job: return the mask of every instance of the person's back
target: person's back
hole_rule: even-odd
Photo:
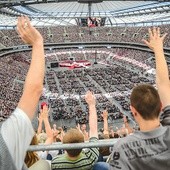
[[[61,170],[65,169],[80,170],[91,170],[94,165],[97,161],[98,160],[99,152],[98,148],[88,148],[88,149],[81,150],[83,149],[67,149],[64,154],[56,157],[52,160],[51,167],[52,170]],[[85,98],[89,106],[89,123],[90,135],[89,142],[98,142],[97,114],[95,106],[95,99],[93,95],[90,91],[88,91]],[[64,136],[62,141],[64,144],[75,143],[80,143],[84,142],[84,138],[83,134],[80,130],[76,129],[70,129]]]
[[[170,164],[170,127],[164,127],[162,126],[152,131],[144,132],[139,131],[135,132],[132,134],[127,136],[126,139],[122,140],[122,139],[118,141],[118,143],[114,145],[114,150],[110,156],[109,163],[111,165],[111,169],[135,170],[141,170],[145,169],[152,170],[169,170]]]
[[[25,155],[34,134],[34,131],[31,122],[34,116],[40,96],[42,92],[45,64],[43,44],[43,39],[39,32],[33,27],[27,17],[22,16],[18,18],[17,29],[19,35],[25,43],[32,45],[33,50],[32,51],[32,58],[29,70],[26,77],[23,93],[17,107],[6,121],[2,122],[2,125],[0,131],[1,135],[0,136],[0,143],[1,147],[0,156],[0,169],[3,170],[16,170],[14,169],[20,170],[26,168],[24,162]]]
[[[91,148],[89,149],[83,149],[79,155],[76,159],[70,159],[68,155],[66,153],[61,155],[59,155],[52,160],[52,165],[51,163],[52,169],[53,170],[61,170],[65,169],[82,170],[91,170],[94,164],[97,162],[98,158],[99,152],[97,148]],[[90,142],[97,142],[97,140],[96,138],[92,138],[91,137]]]
[[[11,156],[4,140],[0,132],[0,142],[1,146],[0,155],[0,163],[1,167],[0,169],[3,170],[7,170],[5,169],[12,170],[17,170],[15,165],[12,159],[12,156]],[[1,129],[2,123],[0,123],[0,131]],[[10,161],[10,165],[9,163]]]
[[[159,118],[159,114],[161,110],[161,102],[157,90],[153,86],[149,85],[139,85],[133,89],[131,96],[131,110],[135,119],[139,125],[141,131],[136,131],[130,135],[123,139],[120,139],[114,146],[113,152],[110,156],[109,162],[112,168],[115,169],[121,168],[124,169],[136,169],[141,170],[145,168],[151,169],[155,169],[155,168],[159,169],[163,168],[164,169],[168,169],[170,160],[169,153],[170,155],[170,126],[161,126]],[[166,107],[166,113],[169,112],[170,114],[170,107]]]
[[[38,161],[29,168],[29,170],[51,170],[50,166],[50,162],[49,164],[46,160],[40,160]]]
[[[169,124],[170,116],[170,83],[168,74],[168,70],[167,66],[163,52],[163,41],[166,35],[160,36],[160,29],[153,28],[153,30],[149,29],[150,38],[149,41],[143,40],[154,52],[156,61],[156,80],[158,91],[151,85],[140,85],[134,88],[131,95],[130,100],[131,105],[130,108],[135,120],[139,124],[140,131],[137,131],[125,138],[120,140],[114,145],[112,154],[110,156],[108,161],[110,165],[110,169],[135,170],[141,170],[145,169],[152,170],[170,170],[170,128]],[[159,118],[162,109],[163,108],[162,118],[163,127]]]

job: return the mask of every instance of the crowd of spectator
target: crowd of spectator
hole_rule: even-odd
[[[19,53],[17,54],[12,54],[0,59],[0,84],[1,88],[0,93],[0,99],[1,107],[0,111],[1,113],[1,117],[6,118],[8,118],[16,106],[22,93],[23,85],[25,78],[26,73],[29,65],[24,54]]]
[[[6,120],[19,101],[20,112],[25,109],[29,112],[28,116],[31,120],[34,115],[37,98],[39,99],[41,92],[35,88],[44,86],[44,90],[40,100],[40,107],[38,117],[38,125],[37,134],[33,137],[32,144],[51,144],[55,142],[70,143],[81,143],[85,141],[96,142],[100,139],[118,138],[122,138],[128,135],[131,143],[127,144],[128,141],[120,140],[121,145],[120,150],[125,146],[136,145],[141,146],[140,143],[145,146],[148,139],[136,141],[135,133],[149,136],[146,134],[160,130],[165,127],[160,126],[159,114],[162,108],[161,99],[166,105],[166,100],[162,100],[163,94],[168,98],[165,88],[169,89],[168,70],[165,68],[167,63],[162,61],[165,75],[162,80],[165,80],[165,86],[161,86],[160,82],[157,83],[160,96],[155,88],[150,85],[138,85],[142,83],[147,83],[155,85],[155,80],[154,73],[151,73],[152,76],[148,76],[148,70],[149,72],[153,65],[152,55],[146,55],[150,58],[144,63],[146,52],[139,52],[140,56],[137,59],[137,50],[117,49],[111,49],[109,54],[105,55],[101,55],[96,49],[94,54],[99,53],[93,66],[73,70],[58,68],[47,68],[46,72],[46,76],[43,83],[44,72],[43,68],[45,63],[44,58],[42,38],[40,34],[33,28],[29,24],[28,32],[31,27],[33,33],[37,34],[38,42],[41,42],[40,55],[40,64],[36,57],[34,51],[31,63],[33,66],[29,68],[27,79],[22,98],[23,82],[28,69],[29,61],[25,53],[13,54],[0,60],[0,72],[1,84],[3,88],[0,92],[1,116],[1,120]],[[109,147],[104,147],[99,149],[95,147],[83,150],[81,149],[66,149],[63,154],[63,150],[58,151],[53,154],[52,152],[27,152],[25,162],[30,168],[41,159],[52,160],[50,164],[52,170],[59,169],[71,169],[73,168],[92,169],[97,161],[103,161],[103,156],[111,155],[108,160],[107,166],[113,166],[118,164],[113,161],[120,159],[119,150],[118,151],[119,144],[116,143],[117,147],[114,147],[112,154]],[[46,61],[52,62],[55,56],[59,61],[68,60],[70,56],[74,57],[77,61],[81,59],[87,59],[86,51],[82,52],[78,58],[79,52],[71,54],[71,50],[70,53],[65,52],[62,59],[60,57],[61,53],[56,55],[52,55],[52,58],[46,58]],[[68,129],[64,126],[59,128],[55,123],[51,128],[50,121],[50,116],[49,112],[51,112],[53,120],[60,120],[75,119],[77,127]],[[158,43],[162,41],[159,34],[159,29],[154,28],[153,32],[149,32],[151,37]],[[160,48],[157,52],[156,46],[150,42],[144,41],[148,46],[153,48],[154,52],[157,57],[162,57],[163,50]],[[133,133],[136,127],[131,127],[129,123],[131,118],[130,109],[136,122],[137,122],[141,131],[137,131]],[[109,124],[109,118],[113,121],[121,119],[122,121],[121,127],[114,129]],[[39,86],[31,82],[37,81],[37,76],[34,77],[35,71],[34,61],[40,68],[37,74],[40,78]],[[21,21],[24,17],[19,18],[22,26],[19,30],[20,34],[27,31],[28,23],[23,25]],[[140,101],[146,104],[148,109],[151,108],[150,114],[147,114],[145,107],[137,105]],[[27,101],[31,102],[31,95],[33,95],[33,102],[31,112],[29,109]],[[99,130],[98,126],[98,122],[103,122],[103,128]],[[64,28],[66,41],[69,36]],[[126,28],[121,35],[122,37],[126,36]],[[170,108],[166,107],[163,114],[167,112]],[[26,40],[31,41],[35,50],[35,44],[30,39]],[[118,167],[125,166],[123,161]],[[166,114],[165,122],[168,126],[167,116]],[[161,68],[157,68],[157,72],[161,72]],[[163,78],[158,73],[157,78]],[[147,101],[149,97],[154,101]],[[131,152],[124,154],[131,156]],[[131,103],[129,108],[129,95]],[[40,30],[44,33],[46,29]],[[158,60],[156,65],[160,66]],[[24,33],[23,37],[28,35]],[[159,136],[163,142],[162,136]],[[132,92],[132,87],[135,87]],[[87,122],[89,127],[86,126]],[[124,149],[130,149],[127,147]],[[133,161],[130,163],[133,165]],[[151,96],[148,95],[150,92]]]
[[[101,49],[91,50],[91,55],[93,58],[96,52],[97,54],[97,60],[99,64],[88,68],[76,69],[71,70],[58,68],[56,69],[49,69],[46,74],[47,84],[48,88],[52,93],[57,92],[58,96],[56,100],[63,101],[60,108],[57,103],[55,108],[59,108],[51,113],[55,120],[62,119],[69,119],[74,118],[76,122],[83,123],[87,123],[87,112],[88,112],[86,104],[84,101],[83,96],[87,90],[93,91],[96,95],[98,103],[97,107],[98,109],[98,122],[104,121],[101,116],[101,111],[106,108],[108,109],[110,119],[113,120],[120,117],[122,111],[129,114],[129,104],[128,100],[131,89],[136,85],[142,83],[148,83],[154,84],[154,75],[148,76],[147,70],[152,68],[154,61],[150,59],[147,63],[142,62],[148,59],[146,58],[152,58],[152,54],[135,50],[121,49],[110,49],[109,54],[105,54],[101,53],[106,50],[108,53],[108,49]],[[77,50],[73,50],[73,54],[70,50],[59,50],[51,54],[48,54],[49,58],[47,57],[48,62],[52,62],[55,58],[50,58],[50,56],[57,56],[59,62],[65,60],[69,60],[70,56],[74,55],[75,61],[86,59],[90,59],[90,50]],[[143,63],[143,65],[138,66],[139,63]],[[108,57],[110,53],[112,57]],[[140,56],[137,59],[137,54]],[[115,57],[114,55],[119,56],[121,57]],[[93,62],[94,57],[90,62]],[[63,97],[58,97],[63,95]],[[53,85],[53,88],[50,87]]]
[[[103,112],[106,109],[108,113],[108,118],[109,122],[114,122],[114,127],[107,122],[108,126],[108,136],[105,135],[104,127],[100,126],[98,130],[100,139],[111,138],[121,138],[132,132],[135,126],[130,127],[126,122],[133,123],[130,121],[132,117],[129,108],[129,96],[132,88],[138,84],[145,83],[155,84],[154,80],[155,76],[154,74],[148,74],[147,71],[152,68],[155,64],[151,53],[143,52],[137,50],[123,49],[116,48],[112,49],[96,48],[97,49],[81,50],[74,50],[73,54],[70,50],[59,50],[52,53],[47,52],[46,59],[47,65],[54,61],[61,61],[70,60],[70,57],[76,60],[89,60],[92,64],[92,66],[88,68],[74,69],[73,70],[58,68],[55,69],[47,68],[44,83],[44,87],[52,94],[52,97],[44,96],[41,97],[40,103],[45,100],[49,103],[51,117],[53,122],[60,120],[63,120],[63,125],[61,129],[66,132],[70,127],[70,125],[64,124],[65,120],[73,119],[81,127],[85,126],[84,130],[82,130],[84,136],[88,141],[88,128],[86,125],[89,121],[88,113],[89,111],[84,95],[87,90],[93,91],[96,96],[97,121],[104,123]],[[0,75],[1,79],[0,82],[3,87],[0,92],[0,101],[1,106],[0,114],[0,121],[7,119],[16,106],[23,89],[23,84],[29,63],[29,53],[16,53],[0,59]],[[52,159],[54,153],[46,154],[41,152],[38,159]],[[108,147],[100,149],[101,156],[105,156],[110,154]],[[45,133],[43,131],[40,136],[39,140],[44,142],[47,138]],[[98,63],[97,65],[93,65],[95,53]],[[143,63],[143,65],[138,65],[139,63]],[[126,118],[125,115],[129,115]]]
[[[110,120],[122,119],[122,110],[130,116],[128,99],[129,97],[129,93],[134,85],[145,82],[155,83],[153,80],[154,76],[152,78],[148,77],[148,74],[140,74],[146,72],[146,70],[143,66],[136,67],[133,62],[136,61],[145,64],[151,68],[153,67],[154,63],[152,59],[152,54],[150,53],[140,51],[131,49],[118,49],[120,48],[109,49],[95,48],[97,49],[81,50],[73,50],[73,53],[69,50],[61,50],[53,51],[53,53],[47,52],[47,56],[46,58],[47,64],[57,60],[58,62],[68,60],[72,58],[78,61],[88,59],[90,59],[92,63],[97,52],[96,60],[105,64],[98,67],[91,67],[87,69],[83,68],[83,69],[68,70],[62,69],[47,70],[44,85],[51,93],[59,94],[57,98],[53,99],[49,98],[48,101],[51,108],[52,116],[53,120],[68,119],[75,119],[76,123],[86,124],[88,121],[88,115],[87,117],[88,109],[83,96],[87,90],[93,91],[97,96],[97,101],[98,103],[97,108],[98,122],[104,121],[101,115],[102,111],[107,108]],[[6,87],[1,90],[1,107],[2,119],[6,119],[14,108],[15,108],[23,88],[23,82],[25,79],[25,75],[27,71],[29,62],[28,53],[16,53],[18,54],[13,54],[1,59],[0,63],[1,65],[1,70],[0,74],[1,78],[1,84]],[[135,28],[125,28],[123,29],[117,29],[114,33],[130,31],[129,29],[137,29]],[[100,34],[103,34],[102,30],[96,28],[92,31],[99,31]],[[44,28],[40,29],[44,35],[47,30]],[[66,98],[66,99],[58,97],[62,95],[63,94]],[[12,35],[16,33],[5,30]],[[102,94],[104,93],[111,95],[108,97]],[[110,52],[108,53],[99,53],[102,51]],[[65,31],[70,31],[66,27]],[[45,40],[49,40],[47,35]],[[74,96],[80,96],[78,99]],[[3,30],[0,34],[4,34]],[[115,102],[116,103],[111,102],[110,99]],[[128,58],[128,61],[123,58]],[[62,31],[58,32],[62,34]],[[120,57],[115,57],[114,55],[118,56]],[[147,60],[149,58],[152,60]],[[142,28],[141,31],[145,28]]]
[[[43,36],[45,41],[45,43],[52,43],[73,42],[81,42],[98,41],[102,41],[121,42],[125,42],[142,43],[141,40],[148,37],[148,32],[147,34],[148,27],[96,27],[88,28],[90,27],[69,26],[59,26],[57,27],[46,27],[38,28],[38,29]],[[22,42],[15,31],[6,29],[7,30],[1,30],[0,33],[0,41],[4,47],[15,46],[21,44],[22,44]],[[168,30],[169,25],[161,25],[160,27],[162,32],[160,33],[164,33],[169,31]],[[169,47],[169,38],[170,36],[167,36],[167,38],[165,42],[165,46]]]
[[[88,68],[76,69],[71,70],[58,68],[59,69],[51,69],[47,68],[46,75],[44,82],[44,86],[51,94],[55,94],[53,98],[42,98],[42,101],[47,99],[51,108],[52,120],[69,119],[74,119],[78,123],[88,123],[88,115],[87,117],[88,109],[83,96],[87,90],[93,91],[96,95],[98,104],[97,107],[98,121],[102,123],[101,113],[106,107],[109,113],[110,120],[122,118],[120,113],[124,112],[130,116],[128,99],[130,91],[134,85],[145,82],[155,83],[153,80],[154,76],[147,78],[148,74],[141,74],[141,72],[145,73],[149,69],[141,66],[137,67],[134,62],[135,61],[142,63],[153,56],[149,53],[143,52],[137,50],[123,49],[116,48],[112,49],[96,48],[97,49],[79,50],[73,50],[73,54],[70,50],[61,50],[51,53],[47,52],[46,60],[47,64],[57,60],[58,62],[68,60],[70,60],[70,57],[74,58],[76,61],[88,59],[92,64],[94,61],[94,57],[97,52],[97,60],[99,64]],[[29,62],[29,53],[18,53],[7,56],[0,61],[1,67],[1,84],[6,85],[1,92],[2,111],[6,113],[6,116],[15,107],[21,94],[23,87],[23,81],[24,81]],[[154,61],[150,60],[145,63],[148,67],[152,68]],[[8,100],[8,103],[3,101]],[[125,60],[127,58],[130,60]]]

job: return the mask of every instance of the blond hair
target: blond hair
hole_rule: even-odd
[[[63,139],[63,143],[79,143],[84,142],[84,137],[82,133],[78,130],[73,128],[71,128],[71,129],[67,131],[68,132],[64,135]],[[83,150],[81,149],[74,149],[70,150],[66,150],[69,156],[74,157],[78,156],[81,152]]]
[[[25,164],[26,164],[28,168],[30,167],[39,160],[38,154],[34,151],[27,151],[26,156],[24,162],[25,160]],[[37,137],[35,134],[34,137],[33,137],[30,145],[38,145],[38,142]]]

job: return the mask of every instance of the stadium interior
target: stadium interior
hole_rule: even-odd
[[[1,87],[0,94],[0,119],[5,120],[12,112],[16,106],[21,95],[26,74],[30,65],[31,47],[28,45],[24,45],[16,31],[16,21],[18,16],[26,15],[31,19],[31,23],[37,28],[43,36],[44,40],[46,63],[46,73],[44,83],[44,89],[37,110],[37,117],[39,112],[41,103],[46,101],[50,108],[49,119],[51,124],[55,123],[59,126],[63,127],[67,129],[75,126],[79,123],[88,125],[88,109],[84,97],[87,90],[92,90],[96,96],[99,130],[102,130],[103,124],[102,111],[107,108],[109,115],[108,122],[110,127],[115,131],[121,128],[123,123],[123,115],[127,116],[130,124],[134,129],[137,126],[131,114],[129,106],[129,97],[133,87],[139,84],[145,83],[149,83],[155,86],[155,61],[152,52],[143,44],[142,39],[148,39],[148,28],[155,26],[161,28],[162,33],[169,33],[170,15],[170,2],[162,1],[122,1],[86,0],[71,1],[65,0],[16,0],[10,1],[0,1],[0,83]],[[165,48],[165,53],[169,64],[170,60],[170,34],[166,37]],[[38,125],[38,121],[36,117],[32,122],[36,130]]]

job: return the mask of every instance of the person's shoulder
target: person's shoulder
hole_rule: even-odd
[[[23,110],[18,107],[12,112],[11,116],[14,116],[22,119],[22,118],[26,120],[27,120],[31,121],[30,120],[28,116]]]
[[[64,161],[67,160],[65,156],[65,154],[60,154],[62,155],[58,155],[53,158],[51,162],[53,163],[58,162]]]
[[[85,148],[82,150],[82,154],[86,157],[87,155],[91,155],[98,156],[99,154],[99,148],[97,147],[92,147],[90,148]],[[98,142],[98,138],[94,137],[91,137],[89,140],[89,142]]]
[[[16,129],[13,127],[19,127],[23,129],[23,128],[25,129],[29,129],[27,128],[31,129],[32,133],[34,133],[34,131],[32,127],[31,121],[25,112],[21,109],[17,107],[12,113],[8,119],[2,123],[2,128],[4,128],[6,132],[6,129]]]
[[[114,145],[114,147],[118,148],[125,144],[129,142],[132,142],[136,140],[135,134],[133,133],[129,134],[128,136],[121,138],[120,137]],[[137,133],[139,132],[134,132]]]
[[[170,126],[170,105],[166,106],[162,111],[162,113],[160,117],[161,124],[164,126]]]
[[[170,105],[166,105],[168,106],[164,107],[162,111],[164,112],[162,113],[170,113]]]
[[[90,137],[89,142],[97,142],[98,140],[98,138],[96,137]]]

